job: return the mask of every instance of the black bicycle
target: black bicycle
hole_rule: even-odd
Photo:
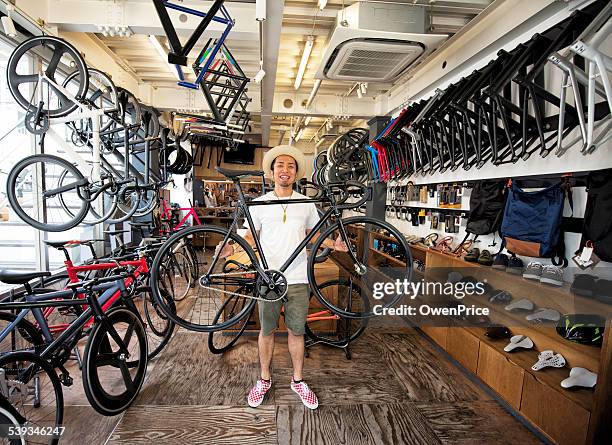
[[[383,296],[381,292],[386,283],[394,283],[398,280],[410,280],[412,275],[412,262],[410,250],[402,234],[390,224],[370,217],[360,216],[342,218],[342,211],[357,208],[371,199],[371,189],[357,182],[328,183],[322,186],[307,184],[317,194],[310,199],[297,199],[254,201],[246,201],[240,183],[242,177],[262,174],[258,171],[233,171],[218,167],[220,172],[234,183],[238,196],[238,202],[230,228],[205,225],[186,228],[172,235],[157,253],[151,271],[152,293],[162,311],[180,326],[194,331],[207,332],[222,330],[235,325],[249,313],[257,301],[275,301],[285,298],[288,286],[284,273],[306,246],[311,245],[311,254],[308,261],[308,277],[312,292],[323,307],[344,318],[368,318],[374,315],[375,305],[386,307],[395,305],[402,295],[394,285],[392,291]],[[276,271],[270,268],[261,247],[249,210],[250,206],[283,204],[290,205],[301,203],[320,203],[327,207],[320,220],[280,268]],[[166,259],[180,243],[192,245],[196,253],[199,275],[198,282],[174,312],[162,296],[159,277],[164,271]],[[347,304],[322,291],[322,284],[329,280],[329,276],[322,278],[315,273],[315,264],[323,261],[338,268],[339,293],[348,295],[349,302],[360,302],[361,298],[351,298],[352,288],[358,288],[369,304]],[[240,247],[245,253],[234,270],[227,270],[225,261],[219,254],[228,243]],[[374,235],[379,238],[381,234],[403,254],[404,262],[377,250]],[[232,296],[245,300],[240,310],[228,317],[216,317],[225,303]],[[347,252],[331,251],[322,259],[320,253],[326,240],[339,238],[349,247]],[[244,219],[255,237],[255,250],[237,233],[238,222]]]

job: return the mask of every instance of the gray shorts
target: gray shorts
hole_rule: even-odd
[[[286,297],[288,301],[284,302],[283,299],[271,302],[258,301],[259,317],[261,329],[264,336],[269,335],[277,329],[282,307],[284,306],[284,318],[285,324],[290,331],[298,335],[304,335],[306,320],[308,312],[310,292],[308,284],[293,284],[288,286]]]

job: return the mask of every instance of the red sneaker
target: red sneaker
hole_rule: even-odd
[[[318,406],[318,399],[314,392],[313,392],[303,380],[297,383],[292,379],[291,384],[291,389],[299,395],[303,403],[307,408],[312,409],[316,409]]]
[[[254,408],[259,406],[263,401],[272,384],[271,380],[267,381],[262,379],[259,379],[254,387],[250,391],[247,399],[249,406]]]

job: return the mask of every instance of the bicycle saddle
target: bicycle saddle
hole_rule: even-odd
[[[529,349],[533,348],[534,344],[532,340],[528,337],[523,335],[516,335],[510,338],[510,342],[504,347],[504,351],[510,352],[517,348],[522,348]]]
[[[505,309],[506,311],[521,310],[529,310],[529,311],[534,309],[534,304],[531,300],[524,298],[522,299],[514,302],[506,306]]]
[[[567,389],[575,386],[586,387],[591,388],[595,386],[597,382],[597,374],[592,372],[585,368],[579,367],[575,367],[570,370],[570,374],[568,378],[564,379],[561,383],[562,387]]]
[[[86,245],[90,244],[94,242],[102,242],[105,240],[97,239],[92,239],[88,240],[75,240],[57,241],[43,240],[44,243],[49,246],[57,249],[67,247],[71,247],[79,245]]]
[[[264,172],[260,170],[234,170],[221,167],[216,167],[217,171],[228,178],[238,178],[246,176],[263,176]]]
[[[32,280],[37,278],[46,277],[51,275],[51,273],[47,271],[26,272],[5,270],[0,270],[0,281],[9,284],[24,284]]]
[[[559,320],[561,316],[559,312],[553,309],[547,308],[542,308],[526,316],[526,319],[530,321],[551,321],[555,322]]]

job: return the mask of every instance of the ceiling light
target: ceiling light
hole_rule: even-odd
[[[254,82],[258,84],[262,81],[266,74],[264,70],[262,69],[260,69],[256,74],[254,77]]]
[[[367,83],[361,83],[359,87],[363,95],[365,95],[367,91]]]
[[[306,103],[305,108],[308,109],[314,100],[314,99],[317,94],[319,89],[322,82],[322,80],[320,79],[316,79],[308,99]]]
[[[255,13],[255,17],[256,21],[265,21],[266,19],[266,0],[256,0]]]
[[[332,123],[331,119],[328,119],[326,122],[326,127],[328,131],[331,131],[333,127],[333,123]]]
[[[304,122],[304,125],[307,126],[308,126],[311,121],[312,117],[313,116],[307,116]]]
[[[302,82],[308,63],[309,58],[312,51],[313,46],[314,42],[314,36],[308,36],[302,55],[296,78],[294,84],[294,89],[298,90]]]
[[[13,21],[11,17],[11,13],[14,9],[13,4],[7,4],[6,7],[7,11],[7,15],[2,17],[1,21],[4,32],[8,37],[13,38],[17,37],[17,32]]]
[[[149,40],[158,53],[160,57],[172,73],[179,81],[183,80],[181,75],[180,75],[177,67],[169,63],[168,62],[168,55],[166,51],[162,46],[157,37],[153,35],[149,35]]]
[[[328,0],[318,0],[318,6],[320,10],[323,10],[326,6],[328,2]]]
[[[363,94],[362,90],[360,86],[359,85],[356,89],[358,98],[363,98]]]
[[[298,141],[299,141],[303,134],[303,130],[305,129],[301,128],[298,132],[295,138],[296,143]]]

